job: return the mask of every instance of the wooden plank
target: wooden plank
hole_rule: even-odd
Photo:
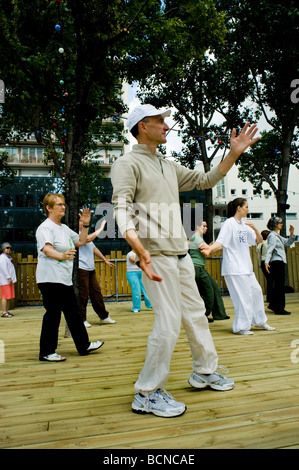
[[[273,332],[258,331],[251,337],[234,336],[231,331],[234,313],[230,297],[224,297],[225,308],[232,319],[210,323],[210,329],[219,357],[220,364],[225,364],[229,369],[228,375],[234,379],[236,384],[234,390],[228,392],[198,391],[189,386],[188,379],[191,372],[191,356],[186,336],[182,330],[173,354],[167,390],[177,399],[187,404],[187,412],[179,418],[167,420],[150,415],[137,415],[131,412],[131,404],[134,393],[134,385],[144,361],[147,337],[152,328],[154,317],[152,310],[143,309],[139,314],[132,314],[128,302],[109,302],[108,309],[117,324],[101,326],[95,313],[88,305],[88,318],[92,325],[88,332],[91,340],[100,338],[106,342],[99,352],[86,356],[78,356],[71,338],[64,338],[64,319],[61,323],[57,352],[67,355],[67,361],[60,364],[51,364],[38,361],[38,348],[43,308],[36,307],[15,309],[16,316],[10,319],[0,319],[0,336],[5,345],[5,363],[1,365],[0,448],[23,449],[214,449],[254,449],[299,448],[298,362],[292,361],[291,355],[296,345],[292,347],[292,340],[298,340],[299,293],[287,294],[287,309],[292,311],[292,316],[282,317],[267,312],[270,324],[277,328]]]

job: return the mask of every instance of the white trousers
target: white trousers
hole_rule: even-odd
[[[152,306],[155,312],[155,320],[153,329],[148,338],[146,357],[143,368],[135,385],[135,391],[150,393],[165,386],[168,380],[171,357],[179,335],[182,322],[189,341],[193,361],[192,366],[194,372],[209,374],[215,371],[218,365],[218,359],[205,312],[205,305],[199,294],[195,279],[194,265],[188,253],[184,258],[180,259],[176,256],[152,256],[152,270],[164,279],[161,283],[149,280],[143,272],[143,282]]]
[[[264,306],[264,302],[262,290],[256,278],[254,273],[246,275],[231,275],[233,276],[226,275],[224,276],[235,311],[235,317],[232,328],[234,333],[236,333],[242,330],[250,330],[251,326],[261,326],[267,322]]]

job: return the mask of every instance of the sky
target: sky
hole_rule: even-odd
[[[178,136],[178,132],[175,130],[171,130],[167,136],[167,143],[166,145],[167,155],[171,155],[172,151],[180,152],[182,148],[181,138]],[[135,84],[129,87],[129,112],[136,106],[141,103],[140,102],[136,95],[138,84]],[[258,123],[259,133],[265,130],[269,130],[270,128],[266,121],[264,117],[262,116]],[[176,126],[171,116],[165,119],[165,123],[166,122],[170,128],[174,127],[174,129],[178,129],[178,126]],[[136,143],[135,138],[130,135],[130,146]]]
[[[167,136],[167,145],[166,143],[167,154],[170,155],[172,151],[180,152],[182,145],[181,140],[178,136],[178,132],[172,129]],[[129,87],[129,112],[136,106],[141,103],[140,102],[136,95],[137,85],[138,84]],[[167,118],[166,117],[165,121],[170,128],[171,129],[175,124],[171,116]],[[135,139],[130,133],[130,144],[132,145],[136,143]],[[178,129],[178,126],[175,126],[175,129]]]

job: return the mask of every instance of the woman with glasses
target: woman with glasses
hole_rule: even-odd
[[[15,315],[8,311],[9,307],[9,303],[11,299],[15,298],[14,284],[17,280],[16,273],[13,263],[13,260],[10,255],[11,249],[10,244],[6,242],[1,245],[2,253],[0,256],[0,294],[2,301],[2,312],[1,317],[6,318],[10,318]]]
[[[72,281],[73,261],[76,254],[76,248],[86,244],[90,219],[90,209],[83,208],[81,218],[83,226],[80,235],[73,231],[66,225],[60,222],[65,214],[65,200],[63,195],[48,193],[43,200],[43,207],[47,218],[38,228],[36,234],[38,254],[38,261],[36,273],[37,284],[43,296],[43,303],[46,310],[43,319],[40,341],[40,360],[54,362],[64,361],[66,358],[56,353],[61,312],[63,312],[72,337],[79,354],[83,355],[100,348],[104,343],[100,341],[90,342],[80,312]]]
[[[267,239],[268,241],[268,246],[265,258],[265,268],[272,278],[273,288],[272,293],[271,302],[268,308],[278,315],[287,315],[291,313],[285,310],[285,273],[286,259],[285,246],[291,246],[294,242],[296,238],[294,235],[294,228],[291,224],[289,229],[290,235],[287,239],[280,235],[280,231],[283,226],[283,220],[276,216],[274,216],[269,219],[267,226],[270,231]]]

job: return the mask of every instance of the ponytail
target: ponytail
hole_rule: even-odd
[[[243,207],[243,205],[248,201],[244,198],[237,198],[229,202],[227,206],[227,218],[233,217],[235,214],[239,206]]]

